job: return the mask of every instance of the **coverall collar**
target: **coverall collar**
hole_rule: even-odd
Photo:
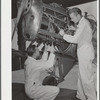
[[[77,26],[81,26],[79,25],[83,22],[84,18],[85,17],[82,17]]]
[[[34,57],[28,56],[28,59],[35,60],[37,59],[32,58]]]

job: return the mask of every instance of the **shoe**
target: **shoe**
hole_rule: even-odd
[[[76,97],[71,99],[74,100],[82,100]]]

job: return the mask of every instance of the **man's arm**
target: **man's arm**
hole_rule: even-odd
[[[44,53],[43,51],[42,59],[40,59],[46,61],[48,57],[48,52],[46,50]]]
[[[83,25],[79,27],[76,31],[74,36],[65,34],[64,33],[61,29],[61,33],[59,34],[63,34],[63,39],[67,41],[68,42],[73,43],[77,43],[78,40],[80,36],[83,32],[86,26],[85,27],[85,23],[83,23]]]
[[[45,44],[45,46],[44,51],[42,56],[42,60],[45,60],[46,61],[48,57],[48,51],[49,45]]]
[[[37,61],[32,63],[32,66],[36,66],[36,69],[39,70],[49,69],[49,68],[53,67],[55,58],[55,55],[52,53],[50,53],[50,55],[47,61],[41,60],[37,60]]]
[[[48,49],[50,49],[50,54],[48,60],[46,61],[42,59],[40,60],[35,61],[37,62],[33,62],[33,66],[36,66],[38,70],[39,69],[42,69],[40,70],[47,69],[53,67],[55,59],[54,51],[54,47],[52,46]],[[44,52],[44,54],[45,54],[45,53]]]

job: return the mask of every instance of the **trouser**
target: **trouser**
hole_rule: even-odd
[[[94,57],[94,55],[93,46],[91,45],[85,45],[81,47],[77,50],[77,52],[79,63],[79,67],[78,82],[78,86],[77,97],[81,99],[82,100],[96,100],[96,92],[95,88],[94,75],[93,70],[92,61]]]
[[[58,94],[59,92],[59,88],[55,86],[48,86],[44,85],[46,86],[39,86],[34,89],[33,90],[32,92],[32,87],[30,93],[28,93],[29,95],[28,94],[29,97],[34,99],[37,100],[54,100]],[[34,87],[33,86],[33,88],[34,88]]]

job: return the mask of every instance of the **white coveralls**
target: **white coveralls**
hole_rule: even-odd
[[[57,96],[59,92],[59,88],[55,86],[49,86],[47,85],[43,86],[39,79],[40,77],[40,72],[43,70],[53,67],[55,56],[55,55],[51,53],[47,61],[47,57],[48,53],[46,52],[44,52],[44,53],[41,60],[37,60],[31,57],[28,57],[26,61],[25,62],[25,91],[27,95],[31,98],[38,100],[54,100],[56,96]]]
[[[78,82],[78,86],[77,97],[81,99],[82,100],[96,100],[96,92],[95,87],[94,83],[95,84],[94,80],[92,61],[94,58],[94,49],[92,43],[92,30],[90,26],[90,23],[83,17],[82,17],[78,25],[77,26],[78,29],[76,31],[74,36],[69,35],[65,34],[64,33],[63,39],[67,41],[67,42],[74,43],[78,44],[77,54],[79,63],[79,69]]]

